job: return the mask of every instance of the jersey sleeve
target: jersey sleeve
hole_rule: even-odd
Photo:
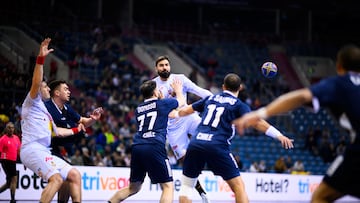
[[[202,112],[204,111],[206,101],[208,100],[210,96],[208,96],[203,99],[197,101],[192,104],[192,107],[195,111]]]
[[[331,104],[335,102],[339,96],[336,86],[336,78],[334,77],[326,79],[325,79],[316,84],[315,84],[310,87],[310,91],[312,92],[313,96],[313,97],[317,98],[320,103],[321,106],[325,106]]]
[[[205,89],[198,86],[189,79],[184,75],[182,73],[181,78],[182,76],[183,86],[186,92],[189,92],[194,94],[202,98],[204,98],[213,95],[210,91]]]
[[[159,100],[160,104],[161,105],[162,105],[166,106],[169,111],[169,112],[177,108],[178,106],[178,101],[176,99],[172,98],[167,98]]]
[[[79,114],[69,105],[67,105],[67,109],[68,113],[72,116],[70,117],[73,118],[75,122],[79,122],[81,118],[80,114]]]
[[[237,107],[238,113],[239,115],[235,117],[240,117],[247,113],[251,111],[251,109],[249,105],[243,102],[239,101],[238,102],[238,109]]]

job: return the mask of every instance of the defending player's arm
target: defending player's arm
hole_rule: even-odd
[[[56,137],[65,137],[73,135],[78,133],[82,131],[85,131],[85,127],[84,125],[80,123],[77,127],[71,128],[70,129],[66,128],[56,127],[55,133],[56,131]]]
[[[32,79],[32,83],[29,94],[32,99],[35,99],[39,91],[40,86],[43,79],[43,66],[45,59],[45,57],[51,52],[55,50],[53,49],[48,49],[48,46],[51,40],[50,38],[47,38],[41,43],[39,53],[37,57],[36,64],[34,70]]]
[[[198,86],[185,76],[183,76],[183,79],[184,87],[186,87],[186,92],[189,92],[198,96],[202,98],[205,98],[209,96],[213,95],[210,91],[205,89]]]
[[[86,127],[88,127],[92,125],[98,120],[100,119],[101,115],[103,112],[104,111],[102,107],[99,107],[95,109],[94,110],[90,116],[91,117],[81,117],[79,121],[79,123],[83,124]]]
[[[265,135],[276,139],[279,140],[284,148],[289,149],[294,147],[293,144],[293,140],[288,138],[289,137],[284,136],[281,132],[271,125],[266,121],[262,119],[260,119],[253,127],[258,130],[265,133]]]
[[[286,112],[293,109],[297,108],[304,104],[311,102],[313,98],[311,91],[307,88],[302,89],[287,93],[279,97],[275,100],[266,106],[255,111],[251,112],[236,120],[234,122],[239,133],[243,134],[245,128],[255,125],[260,119],[265,119],[269,117],[277,114]]]
[[[178,106],[180,107],[186,104],[185,96],[184,96],[182,92],[183,86],[182,82],[179,79],[175,78],[171,84],[171,86],[173,89],[176,95],[176,98],[178,102]]]

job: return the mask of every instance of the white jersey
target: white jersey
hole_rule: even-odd
[[[28,93],[22,105],[22,110],[21,114],[22,118],[21,122],[22,136],[22,143],[20,153],[20,158],[23,164],[34,172],[40,177],[46,181],[55,174],[60,173],[61,177],[66,180],[69,172],[73,167],[63,160],[56,156],[52,155],[48,147],[50,146],[52,133],[55,133],[56,127],[49,112],[48,112],[42,100],[39,92],[33,100]]]
[[[188,116],[170,119],[168,120],[167,135],[168,140],[175,154],[178,159],[185,155],[186,149],[188,145],[189,141],[188,134],[194,134],[195,130],[201,119],[196,112]],[[183,74],[170,74],[170,75],[167,81],[162,81],[159,76],[153,79],[156,83],[158,88],[162,93],[165,98],[174,98],[175,94],[170,84],[173,82],[174,78],[176,78],[182,82],[183,86],[183,94],[187,100],[187,93],[192,93],[202,98],[213,95],[210,91],[202,88],[198,86],[189,79]]]
[[[56,127],[53,122],[50,114],[46,108],[41,98],[40,92],[33,100],[30,96],[30,94],[27,95],[22,105],[21,118],[22,118],[21,122],[22,138],[22,146],[26,146],[26,145],[31,143],[36,142],[46,147],[50,146],[51,140],[51,135],[53,131]]]
[[[213,95],[210,91],[202,88],[198,86],[189,79],[183,74],[170,74],[170,75],[167,81],[162,81],[159,76],[153,79],[156,83],[157,84],[157,88],[161,91],[165,99],[166,98],[173,98],[175,97],[174,92],[170,84],[173,82],[174,78],[175,78],[179,79],[182,83],[183,87],[183,92],[182,92],[184,96],[186,101],[187,101],[187,93],[192,93],[202,98]],[[187,118],[185,117],[181,117],[183,118],[169,119],[169,124],[168,128],[176,127],[176,128],[181,126],[181,120],[183,120]]]

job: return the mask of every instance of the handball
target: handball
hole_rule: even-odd
[[[266,62],[262,65],[261,70],[261,71],[264,77],[269,78],[274,78],[272,77],[276,76],[278,70],[276,65],[272,62]]]

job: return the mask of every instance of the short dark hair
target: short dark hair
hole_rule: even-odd
[[[241,83],[241,79],[238,75],[233,73],[230,73],[226,75],[224,79],[224,83],[223,83],[225,87],[225,89],[230,91],[235,92],[239,90],[240,88]]]
[[[153,96],[154,92],[154,91],[156,88],[156,82],[152,80],[147,80],[149,81],[145,81],[140,87],[140,91],[142,95],[144,98],[145,99],[151,98]]]
[[[50,82],[49,83],[48,85],[50,89],[50,97],[53,97],[54,93],[55,90],[59,87],[60,87],[61,84],[67,84],[66,81],[62,80],[54,80]]]
[[[170,62],[170,61],[168,57],[169,56],[162,55],[164,56],[160,56],[156,59],[155,64],[155,68],[157,66],[160,61],[167,60]]]
[[[352,44],[348,44],[348,45],[343,46],[339,51],[337,55],[337,60],[342,66],[345,70],[349,71],[353,71],[360,72],[360,48],[357,46]]]

